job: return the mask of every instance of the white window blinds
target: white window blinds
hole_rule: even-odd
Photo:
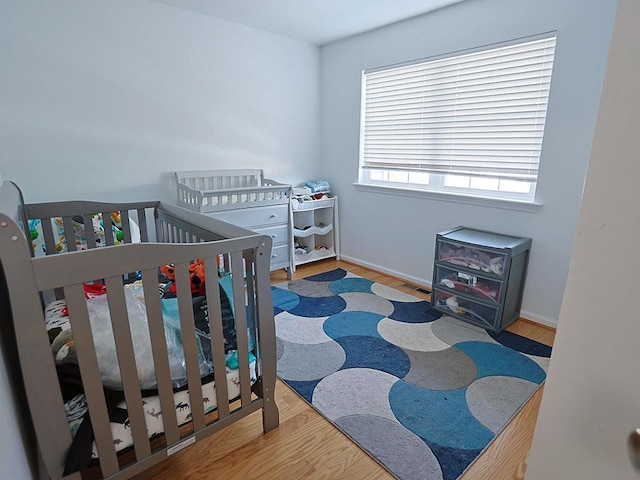
[[[536,183],[555,48],[555,36],[540,39],[405,65],[364,72],[361,147],[361,165],[362,169],[417,171],[473,177],[485,177]]]

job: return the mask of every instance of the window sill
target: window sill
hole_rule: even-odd
[[[542,203],[536,202],[528,202],[505,199],[482,197],[424,190],[367,184],[358,183],[354,183],[355,188],[360,191],[387,194],[408,197],[421,198],[439,201],[466,204],[496,208],[507,209],[535,213],[542,207]]]

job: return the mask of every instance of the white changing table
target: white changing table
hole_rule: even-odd
[[[293,278],[294,267],[292,255],[291,240],[293,236],[291,206],[292,186],[264,178],[263,171],[259,169],[231,170],[181,171],[175,173],[177,185],[177,204],[190,209],[271,237],[273,244],[270,267],[272,271],[281,268],[287,269],[289,278]]]

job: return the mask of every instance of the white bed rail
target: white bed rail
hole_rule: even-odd
[[[262,170],[213,170],[209,171],[184,171],[175,173],[177,186],[178,204],[186,208],[203,213],[235,208],[247,204],[273,205],[289,203],[291,196],[291,186],[283,184],[264,178]]]

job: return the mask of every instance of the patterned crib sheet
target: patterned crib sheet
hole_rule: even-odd
[[[133,445],[133,439],[126,409],[126,402],[122,401],[117,404],[118,413],[116,416],[119,421],[114,420],[110,423],[116,453]],[[159,397],[155,395],[143,398],[146,425],[150,439],[164,433],[164,427]],[[65,404],[73,436],[79,428],[87,408],[85,394],[80,394]],[[187,389],[174,393],[174,401],[178,425],[183,425],[191,421],[191,409],[189,395]],[[226,377],[229,402],[240,396],[240,376],[239,369],[226,368]],[[206,414],[213,411],[217,408],[216,385],[215,380],[202,384],[202,392]],[[251,386],[257,381],[255,357],[249,364]],[[92,448],[92,458],[98,458],[95,442]]]

